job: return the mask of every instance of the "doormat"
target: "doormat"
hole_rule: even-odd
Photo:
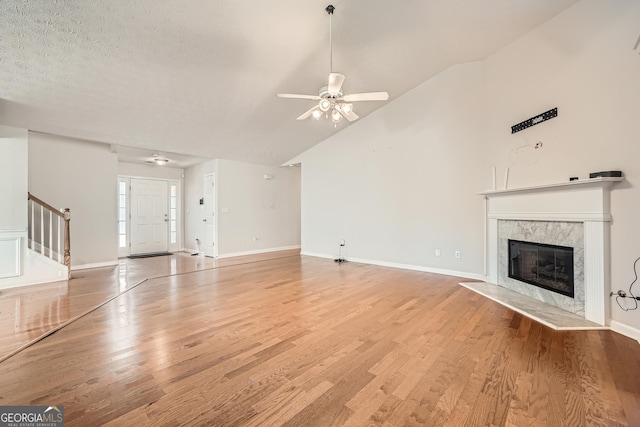
[[[165,256],[172,255],[171,253],[167,252],[159,252],[157,253],[137,254],[133,255],[129,255],[127,258],[133,259],[142,258],[156,257],[161,256]]]

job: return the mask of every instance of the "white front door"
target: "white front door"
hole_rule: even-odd
[[[204,193],[203,216],[203,247],[205,256],[214,257],[216,254],[214,249],[215,225],[215,193],[214,189],[215,183],[213,174],[208,174],[204,176]]]
[[[160,252],[166,252],[168,248],[168,211],[167,207],[168,191],[168,185],[166,181],[131,179],[131,254],[140,254]]]

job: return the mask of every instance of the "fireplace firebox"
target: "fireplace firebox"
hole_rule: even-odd
[[[574,290],[573,248],[569,247],[514,240],[508,239],[509,270],[508,277],[573,298]]]

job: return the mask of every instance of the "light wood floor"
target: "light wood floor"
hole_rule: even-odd
[[[192,256],[186,253],[176,253],[170,256],[135,259],[120,258],[117,266],[75,271],[72,275],[73,280],[54,283],[0,290],[0,361],[43,337],[67,323],[149,279],[178,274],[289,256],[299,255],[299,249],[220,259]]]
[[[330,260],[292,256],[228,266],[147,280],[63,328],[0,363],[0,405],[64,405],[66,426],[208,425],[233,426],[253,425],[328,426],[332,425],[527,426],[640,425],[640,344],[610,331],[553,331],[459,285],[460,278],[352,263],[338,265]]]

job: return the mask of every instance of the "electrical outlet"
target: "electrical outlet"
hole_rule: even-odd
[[[441,257],[441,250],[439,249],[435,249],[435,256],[439,257],[440,255]]]
[[[460,259],[461,257],[461,252],[458,250],[456,250],[454,254],[454,256],[456,259]]]

